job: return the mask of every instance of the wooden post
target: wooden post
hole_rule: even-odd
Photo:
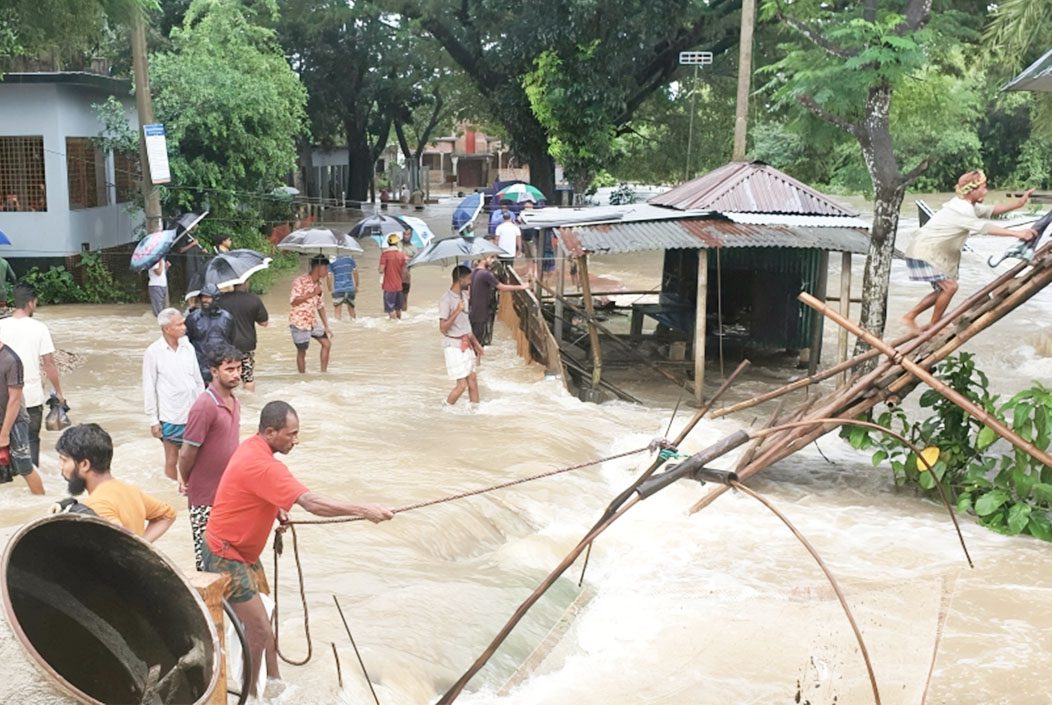
[[[555,339],[561,346],[563,339],[565,309],[563,303],[563,298],[565,290],[566,264],[567,253],[560,236],[557,246],[552,249],[558,261],[556,288],[557,297],[554,304],[555,320]],[[543,241],[541,247],[541,266],[543,270]],[[539,275],[543,285],[543,271]],[[552,236],[554,237],[554,230]]]
[[[742,161],[746,160],[748,107],[751,78],[753,39],[753,33],[755,18],[755,0],[743,0],[742,5],[739,51],[739,60],[735,123],[732,161]]]
[[[808,376],[814,376],[817,371],[820,362],[823,343],[824,325],[824,317],[816,315],[811,333],[808,367]],[[823,251],[820,256],[818,278],[815,289],[817,298],[824,302],[827,294],[829,257],[827,251]]]
[[[840,293],[839,307],[841,315],[850,320],[850,299],[852,272],[852,252],[843,252],[841,258]],[[846,328],[841,328],[838,332],[837,355],[838,364],[846,361],[848,353],[848,332]],[[838,375],[836,384],[838,388],[847,382],[847,370]]]
[[[592,297],[590,291],[590,283],[588,269],[588,259],[586,254],[577,258],[578,264],[578,279],[583,298],[583,306],[586,314],[593,360],[592,381],[592,389],[598,389],[601,378],[602,366],[602,353],[599,333],[594,320],[594,309]]]
[[[155,122],[149,83],[147,46],[144,11],[138,7],[131,10],[131,36],[133,64],[133,76],[140,137],[140,167],[141,175],[140,186],[143,197],[147,232],[153,232],[161,229],[161,215],[160,193],[153,184],[149,167],[143,126]]]
[[[701,405],[704,399],[705,359],[707,297],[708,275],[708,253],[706,249],[698,249],[698,263],[695,330],[694,335],[694,399],[697,406]]]
[[[224,613],[222,605],[222,600],[229,579],[229,575],[194,571],[187,574],[188,582],[199,594],[206,605],[217,630],[220,653],[219,664],[219,675],[216,688],[213,693],[208,705],[227,705],[226,685],[227,681],[226,668],[225,627]]]

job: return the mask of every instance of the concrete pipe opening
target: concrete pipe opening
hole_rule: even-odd
[[[24,526],[9,540],[0,563],[0,595],[10,632],[0,622],[0,654],[5,656],[5,673],[22,673],[22,683],[7,682],[5,689],[23,703],[81,703],[113,705],[194,705],[206,703],[217,686],[220,653],[216,630],[203,601],[169,561],[146,542],[99,518],[67,514],[48,517]]]

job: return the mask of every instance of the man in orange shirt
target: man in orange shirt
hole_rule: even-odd
[[[156,499],[134,486],[113,478],[109,470],[114,448],[109,434],[95,423],[75,425],[65,430],[56,444],[62,476],[67,481],[70,494],[77,497],[86,490],[90,496],[83,502],[100,517],[119,525],[150,542],[154,542],[170,528],[176,517],[174,509],[166,503]]]
[[[274,457],[275,453],[288,454],[298,442],[299,420],[295,410],[284,401],[271,401],[262,409],[257,433],[240,445],[231,458],[219,483],[206,529],[202,557],[203,571],[228,574],[227,598],[244,626],[252,659],[251,695],[255,695],[261,663],[265,653],[268,679],[280,678],[272,626],[258,593],[270,593],[260,558],[276,519],[284,522],[294,503],[319,517],[356,516],[378,523],[392,518],[393,512],[376,504],[358,504],[321,496],[310,491],[293,476],[286,465]]]

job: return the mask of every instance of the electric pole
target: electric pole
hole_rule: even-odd
[[[755,19],[755,0],[743,0],[742,5],[738,78],[735,123],[732,161],[746,161],[747,140],[748,107],[751,82],[753,35]]]
[[[136,105],[139,123],[141,188],[144,201],[144,208],[146,219],[146,228],[148,233],[160,230],[162,226],[160,200],[159,193],[152,182],[147,154],[146,141],[143,132],[143,126],[155,122],[149,85],[145,19],[142,8],[135,8],[131,19],[133,72]]]

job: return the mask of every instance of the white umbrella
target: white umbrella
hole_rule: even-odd
[[[453,263],[463,260],[475,259],[491,255],[503,256],[507,254],[502,249],[488,241],[480,238],[470,238],[457,236],[436,241],[419,252],[409,263],[409,267],[425,264],[442,264]]]
[[[289,251],[310,255],[319,254],[332,257],[356,253],[360,253],[364,251],[356,241],[345,234],[324,228],[305,228],[293,232],[286,236],[277,246],[280,250]]]

